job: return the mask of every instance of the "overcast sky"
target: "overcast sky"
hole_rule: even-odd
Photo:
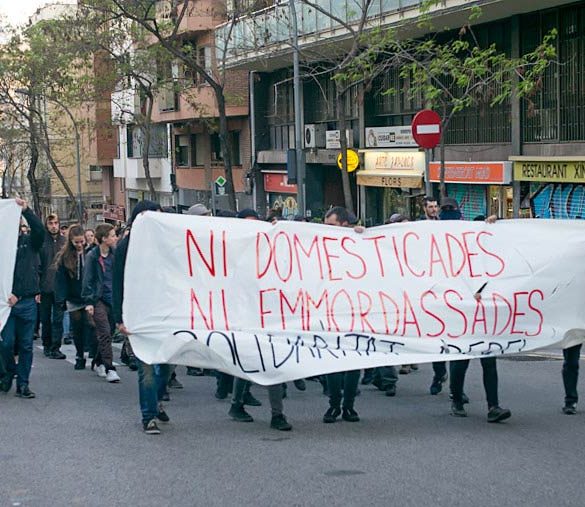
[[[0,0],[0,14],[12,25],[19,25],[25,23],[28,19],[36,10],[40,6],[50,3],[75,3],[70,0]]]

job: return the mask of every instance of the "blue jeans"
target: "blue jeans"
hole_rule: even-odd
[[[9,317],[1,334],[2,341],[0,343],[0,355],[7,378],[11,379],[17,372],[17,386],[21,387],[28,385],[33,357],[33,337],[37,319],[37,305],[34,298],[26,298],[20,300],[13,306]],[[14,350],[15,342],[18,337],[18,367],[15,362]]]
[[[171,372],[171,366],[167,364],[161,365],[149,365],[137,359],[138,371],[139,399],[143,423],[154,419],[158,413],[158,405],[165,391]]]

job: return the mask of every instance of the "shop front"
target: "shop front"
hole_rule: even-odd
[[[299,214],[297,199],[297,185],[288,183],[286,172],[264,172],[264,189],[266,194],[267,204],[270,210],[280,210],[283,219],[292,220],[295,216]]]
[[[360,202],[363,216],[367,226],[377,225],[381,224],[394,213],[400,213],[412,219],[416,219],[419,201],[423,195],[423,178],[425,166],[425,154],[419,151],[409,150],[363,150],[364,160],[364,170],[357,172],[357,183],[360,188]]]
[[[516,157],[510,157],[514,165],[514,180],[519,182],[521,210],[522,215],[534,218],[553,219],[585,219],[585,157]]]
[[[511,185],[512,175],[512,163],[507,161],[469,162],[456,162],[450,161],[445,163],[445,179],[447,194],[458,201],[465,219],[472,220],[478,216],[496,215],[502,218],[513,218],[513,190]],[[440,162],[430,162],[429,167],[430,181],[437,185],[440,181]]]

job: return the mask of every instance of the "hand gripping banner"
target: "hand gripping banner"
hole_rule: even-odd
[[[582,342],[585,335],[585,224],[580,222],[532,220],[502,221],[492,225],[478,222],[434,221],[399,224],[371,228],[360,234],[352,229],[294,222],[279,222],[275,225],[256,221],[148,213],[138,219],[132,230],[126,267],[124,317],[135,353],[147,363],[170,363],[216,369],[266,385],[314,375],[365,368],[520,353],[555,344],[566,346]]]
[[[12,291],[14,270],[15,266],[21,209],[14,200],[0,200],[0,331],[2,330],[9,316],[11,310],[8,304],[8,299]]]

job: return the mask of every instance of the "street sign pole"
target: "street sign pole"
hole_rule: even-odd
[[[430,162],[432,151],[431,149],[425,149],[425,193],[427,197],[433,197],[433,192],[432,183],[430,180]]]

